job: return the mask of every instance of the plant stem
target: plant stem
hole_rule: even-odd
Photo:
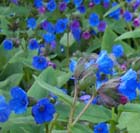
[[[46,133],[49,133],[48,123],[45,124]]]
[[[93,94],[91,98],[86,105],[76,118],[72,124],[73,127],[76,123],[77,123],[80,118],[88,108],[92,102],[94,98],[94,96]]]
[[[66,55],[68,63],[69,65],[69,40],[70,42],[69,37],[69,32],[67,32],[67,55]]]
[[[73,121],[74,111],[75,113],[76,103],[78,94],[78,90],[77,81],[76,79],[74,85],[75,85],[74,90],[74,95],[73,102],[71,107],[70,116],[69,114],[69,119],[67,127],[68,129],[68,133],[70,133],[70,128]]]
[[[115,119],[114,114],[115,110],[113,106],[112,111],[112,120],[110,122],[110,126],[111,124],[110,129],[110,133],[115,133]]]
[[[59,115],[57,113],[54,117],[54,119],[50,124],[49,133],[51,133],[54,126]]]

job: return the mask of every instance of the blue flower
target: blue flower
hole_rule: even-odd
[[[128,12],[130,11],[125,11],[123,15],[124,18],[126,22],[130,22],[131,21],[133,17],[132,13]]]
[[[89,17],[89,24],[92,26],[98,26],[100,21],[99,22],[99,17],[96,13],[92,13]]]
[[[43,37],[46,42],[46,43],[50,43],[54,41],[55,39],[55,35],[51,33],[47,33],[43,35]]]
[[[28,99],[27,95],[25,91],[19,87],[13,87],[11,90],[11,94],[12,98],[9,103],[10,105],[11,110],[13,110],[16,114],[20,114],[25,112],[27,108],[28,104]]]
[[[6,38],[3,42],[3,46],[5,50],[9,50],[13,49],[13,42],[11,40],[7,39]]]
[[[92,0],[95,5],[97,5],[101,3],[101,0]]]
[[[109,133],[109,131],[106,123],[100,123],[94,126],[94,133]]]
[[[69,0],[63,0],[64,2],[69,3],[71,1]]]
[[[51,0],[47,3],[47,7],[48,11],[53,12],[56,8],[56,4],[55,0]]]
[[[36,22],[35,18],[29,18],[27,21],[27,27],[31,29],[35,29],[36,27]]]
[[[109,14],[109,17],[111,17],[117,20],[120,18],[120,13],[121,11],[119,7],[118,9],[117,9]],[[114,7],[118,5],[118,3],[117,2],[113,2],[112,5],[112,7]]]
[[[19,0],[11,0],[12,3],[17,4],[18,4]]]
[[[131,69],[127,71],[121,78],[121,82],[119,88],[118,86],[118,91],[122,94],[128,97],[129,100],[132,100],[136,98],[136,89],[138,85],[137,82],[137,73],[133,70]]]
[[[38,48],[39,46],[39,45],[36,39],[31,39],[29,42],[29,46],[28,46],[30,50],[34,50]]]
[[[75,40],[78,41],[80,40],[81,36],[81,29],[80,28],[72,30],[72,34]]]
[[[84,5],[82,5],[77,8],[81,14],[82,14],[86,12],[86,9]]]
[[[43,5],[43,1],[41,0],[34,0],[34,6],[38,8],[42,7]]]
[[[0,96],[0,122],[6,122],[8,119],[10,115],[11,111],[9,106],[6,102],[4,97],[2,96]]]
[[[55,31],[55,26],[51,23],[45,20],[46,21],[44,21],[41,23],[41,27],[45,30],[50,33],[54,33]]]
[[[73,1],[75,6],[78,7],[82,4],[83,0],[75,0]]]
[[[112,69],[114,65],[114,64],[111,58],[109,58],[106,51],[101,51],[101,52],[96,62],[98,66],[99,72],[101,72],[105,74],[111,74],[112,73]]]
[[[70,61],[69,68],[71,72],[74,72],[76,68],[77,63],[78,62],[72,59]]]
[[[61,19],[57,20],[56,27],[55,25],[56,29],[56,33],[63,33],[67,27],[68,21],[68,19],[64,18],[66,19]]]
[[[128,3],[129,3],[133,0],[124,0]]]
[[[43,70],[47,68],[48,64],[48,63],[45,57],[43,56],[34,56],[33,58],[33,62],[32,63],[33,67],[37,69],[38,70]]]
[[[124,50],[121,44],[116,44],[118,45],[114,45],[112,49],[112,53],[117,57],[119,57],[123,56],[124,52]]]
[[[50,122],[53,118],[54,112],[55,114],[55,109],[53,104],[51,104],[49,100],[46,98],[42,98],[44,99],[40,99],[37,103],[37,104],[32,107],[32,114],[37,124],[41,124],[46,122]]]

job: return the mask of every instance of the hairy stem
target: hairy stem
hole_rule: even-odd
[[[92,102],[94,98],[94,96],[93,94],[91,98],[86,105],[76,118],[72,124],[73,127],[76,123],[77,123],[80,118],[88,108]]]
[[[73,102],[71,107],[70,116],[69,114],[69,119],[67,127],[68,129],[68,133],[70,133],[70,128],[72,124],[75,111],[76,107],[77,98],[78,94],[78,90],[77,81],[76,79],[75,81],[74,85],[75,83],[74,91],[74,95]]]

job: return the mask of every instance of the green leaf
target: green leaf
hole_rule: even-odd
[[[15,86],[19,85],[19,84],[21,81],[23,77],[23,73],[18,73],[14,74],[10,76],[5,80],[0,82],[0,91],[4,93],[2,95],[8,96],[6,95],[8,94],[10,89]]]
[[[67,130],[53,130],[52,133],[67,133]]]
[[[38,78],[43,81],[51,85],[56,85],[57,83],[55,72],[52,68],[47,68],[46,70],[42,71]],[[29,88],[28,95],[36,98],[39,99],[43,97],[46,97],[48,95],[48,91],[44,90],[44,88],[37,83],[37,82],[36,80],[30,89]]]
[[[125,4],[124,3],[124,2],[121,3],[109,9],[104,15],[104,17],[108,16],[108,15],[118,9]]]
[[[122,41],[114,41],[117,36],[112,30],[108,27],[105,32],[103,36],[103,38],[101,46],[102,50],[107,50],[110,54],[112,52],[112,48],[114,44],[122,44],[122,45],[124,49],[124,51],[126,55],[130,55],[130,54],[134,53],[134,49],[133,49],[126,43]]]
[[[124,39],[133,38],[140,38],[140,30],[137,29],[137,30],[126,32],[121,35],[115,39],[115,41],[124,40]]]
[[[76,124],[75,126],[71,128],[72,133],[93,133],[93,129],[92,131],[89,127],[82,124]]]
[[[38,78],[48,84],[54,86],[61,87],[68,81],[71,76],[71,74],[70,73],[66,73],[58,70],[54,70],[54,69],[50,67],[48,68],[41,73]],[[48,91],[38,84],[36,80],[30,89],[29,88],[28,95],[30,95],[31,96],[40,99],[38,98],[46,97],[48,95]]]
[[[128,112],[138,112],[136,113],[140,112],[140,104],[137,104],[129,103],[125,105],[120,105],[118,109],[121,111]]]
[[[1,132],[4,133],[8,133],[6,132],[10,131],[10,133],[20,133],[18,132],[27,133],[32,133],[30,132],[37,133],[42,133],[44,129],[43,125],[39,125],[35,124],[33,117],[30,115],[24,116],[26,115],[22,116],[13,115],[13,113],[9,120],[5,123],[1,124],[0,125],[2,128]]]
[[[80,119],[81,120],[85,120],[93,123],[97,123],[104,122],[110,120],[112,115],[111,116],[111,111],[108,109],[102,106],[95,105],[91,105],[87,110],[82,116]],[[80,103],[82,104],[78,104],[75,116],[79,114],[84,107],[86,105],[84,104]]]
[[[70,46],[68,47],[70,47],[75,41],[71,32],[67,33],[65,33],[62,37],[60,41],[60,44],[64,45],[66,47]],[[69,45],[67,41],[67,40],[69,40]],[[69,35],[69,39],[67,39],[68,37]]]
[[[45,82],[39,78],[38,78],[35,76],[34,76],[39,86],[40,86],[45,90],[51,92],[55,95],[59,97],[60,99],[61,100],[66,103],[70,105],[72,104],[72,97],[71,97],[63,92],[63,91],[53,86],[52,86],[49,84]]]
[[[140,129],[139,122],[140,124],[140,113],[136,113],[132,112],[134,113],[130,112],[123,112],[120,117],[118,122],[119,124],[117,126],[120,130],[127,129],[128,133],[139,133]]]

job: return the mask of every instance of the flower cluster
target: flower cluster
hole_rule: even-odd
[[[15,113],[16,114],[22,114],[27,111],[27,110],[29,103],[29,99],[25,91],[21,88],[17,86],[18,87],[15,87],[11,88],[11,98],[9,102],[10,103],[6,103],[5,98],[2,96],[0,96],[0,122],[6,122],[8,120],[11,113],[13,110]],[[41,124],[46,122],[50,122],[53,118],[54,112],[55,114],[55,109],[54,105],[50,103],[49,99],[45,98],[41,99],[32,107],[32,114],[37,124]]]

